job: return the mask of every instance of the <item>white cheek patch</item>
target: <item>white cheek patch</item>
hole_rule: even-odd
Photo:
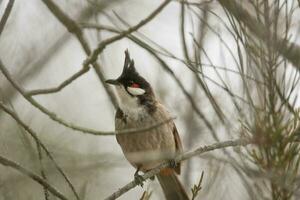
[[[145,90],[140,88],[128,87],[127,86],[127,91],[131,94],[135,96],[142,95],[145,93]]]

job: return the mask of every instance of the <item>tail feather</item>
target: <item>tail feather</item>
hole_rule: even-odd
[[[165,196],[166,200],[189,200],[189,198],[186,192],[175,173],[174,172],[167,176],[160,174],[157,175],[158,180],[161,186]]]

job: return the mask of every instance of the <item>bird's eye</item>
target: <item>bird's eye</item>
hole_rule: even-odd
[[[132,82],[130,86],[131,87],[136,88],[140,88],[140,85],[136,83]]]

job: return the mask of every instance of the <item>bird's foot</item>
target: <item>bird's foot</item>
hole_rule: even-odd
[[[134,180],[136,183],[136,184],[141,186],[142,188],[144,184],[143,183],[145,180],[142,176],[137,173],[135,173],[134,176]]]
[[[174,159],[170,159],[172,160],[169,160],[169,166],[172,168],[176,168],[177,166],[177,164],[175,160]]]

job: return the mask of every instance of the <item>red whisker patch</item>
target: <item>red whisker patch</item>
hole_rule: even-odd
[[[131,87],[136,88],[140,88],[140,85],[136,83],[133,83],[131,86]]]

